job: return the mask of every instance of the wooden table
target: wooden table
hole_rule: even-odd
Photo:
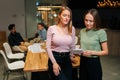
[[[46,52],[35,53],[31,53],[33,52],[29,50],[27,53],[26,59],[25,62],[24,71],[34,72],[41,71],[47,71],[48,69],[48,56]]]

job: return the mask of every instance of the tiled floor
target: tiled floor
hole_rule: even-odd
[[[120,73],[120,56],[103,56],[105,57],[101,57],[101,61],[103,70],[103,80],[120,80],[120,75],[119,77]],[[4,66],[4,62],[2,57],[0,54],[0,80],[3,80]],[[23,80],[23,76],[17,73],[13,74],[10,74],[9,79],[10,80]],[[30,80],[31,76],[31,74],[29,71],[27,74],[27,79]]]
[[[120,56],[103,56],[105,57],[101,57],[101,61],[103,69],[103,80],[120,80]]]
[[[8,80],[24,80],[23,74],[22,74],[20,70],[16,71],[14,71],[10,72]],[[6,69],[6,64],[2,55],[0,53],[0,80],[3,80]],[[25,75],[25,77],[28,76],[27,78],[29,78],[26,80],[30,80],[30,76],[31,76],[30,72],[27,72]],[[6,77],[5,80],[7,80]]]

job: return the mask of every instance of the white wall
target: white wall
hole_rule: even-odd
[[[0,0],[0,30],[2,30],[6,31],[8,37],[9,32],[8,29],[8,25],[12,23],[16,24],[16,28],[18,32],[20,32],[23,37],[26,37],[25,30],[25,4],[24,0]]]

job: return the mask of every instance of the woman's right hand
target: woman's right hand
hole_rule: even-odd
[[[92,56],[92,55],[94,51],[90,50],[86,50],[85,52],[84,50],[83,56],[89,57]]]
[[[60,66],[55,62],[54,64],[53,62],[53,71],[56,76],[58,76],[60,74],[60,70],[61,70]]]

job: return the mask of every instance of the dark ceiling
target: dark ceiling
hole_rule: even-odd
[[[87,8],[96,8],[97,4],[97,1],[99,0],[68,0],[68,7],[72,8],[70,9],[74,9]]]

